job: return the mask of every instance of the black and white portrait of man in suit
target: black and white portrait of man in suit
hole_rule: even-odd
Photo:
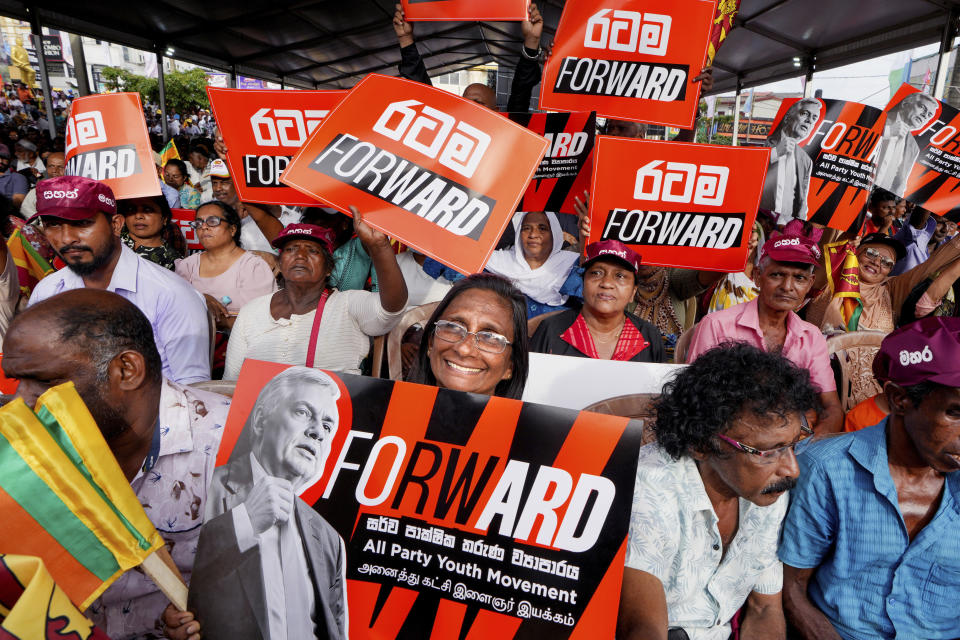
[[[922,130],[937,115],[939,104],[932,96],[922,93],[913,93],[908,95],[888,112],[883,134],[878,158],[875,185],[888,191],[899,197],[904,197],[910,174],[919,155],[920,147],[913,134]]]
[[[762,194],[760,207],[778,213],[778,224],[785,224],[793,218],[807,219],[807,197],[814,162],[799,144],[810,135],[820,118],[822,106],[819,100],[814,98],[804,98],[792,105],[785,114],[780,124],[768,137],[766,145],[772,147],[769,166]]]
[[[320,478],[339,424],[337,400],[341,392],[332,378],[322,371],[294,366],[278,374],[262,388],[228,463],[215,470],[191,582],[190,603],[206,639],[238,639],[297,640],[311,638],[338,640],[348,638],[344,543],[332,526],[298,496]]]

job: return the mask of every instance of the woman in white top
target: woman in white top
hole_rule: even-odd
[[[370,337],[387,333],[398,323],[408,298],[406,286],[387,236],[366,225],[356,208],[351,208],[355,222],[355,230],[379,275],[380,291],[376,293],[361,290],[329,291],[326,284],[333,265],[332,255],[333,239],[329,230],[314,225],[298,224],[287,226],[272,243],[280,250],[280,268],[285,287],[273,294],[257,298],[242,308],[233,328],[227,350],[224,380],[237,379],[243,361],[248,358],[297,365],[304,365],[356,374],[360,372],[360,365],[370,347]],[[323,311],[317,319],[318,308]],[[314,332],[315,319],[319,321]]]

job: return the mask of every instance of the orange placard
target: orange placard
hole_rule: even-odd
[[[481,271],[549,145],[544,138],[486,108],[448,92],[408,80],[372,74],[362,80],[315,131],[284,172],[281,181],[348,214],[350,204],[363,211],[365,221],[389,235],[464,274]]]
[[[138,93],[115,93],[86,96],[74,100],[67,120],[65,142],[66,174],[100,180],[108,185],[118,199],[161,195],[161,190]]]
[[[540,109],[566,111],[595,111],[602,116],[686,128],[692,127],[698,107],[700,86],[690,80],[697,76],[706,58],[713,22],[716,0],[568,0],[565,5],[551,55],[545,66],[540,95]]]
[[[676,143],[598,136],[595,150],[596,160],[590,204],[590,242],[611,238],[629,245],[641,255],[643,264],[731,272],[742,270],[746,262],[749,237],[755,220],[770,153],[770,149]]]
[[[227,161],[240,201],[295,206],[318,206],[317,201],[281,183],[280,178],[291,158],[306,141],[320,123],[348,92],[341,91],[277,90],[257,90],[216,88],[207,86],[207,91],[212,109],[228,150]]]
[[[476,0],[401,0],[406,20],[411,21],[521,21],[527,19],[527,8],[530,0],[484,0],[480,3]]]
[[[875,166],[874,162],[881,139],[884,117],[881,110],[854,102],[815,98],[795,98],[782,101],[766,144],[772,151],[760,207],[778,214],[781,224],[794,217],[842,230],[848,229],[861,213],[866,203]]]
[[[243,475],[269,446],[285,452],[287,415],[299,407],[324,417],[325,433],[306,446],[319,453],[297,470],[304,478],[295,507],[300,527],[319,539],[336,531],[347,546],[339,567],[345,573],[348,607],[332,607],[325,621],[349,630],[350,639],[388,640],[394,638],[614,638],[641,431],[638,421],[420,385],[249,360],[244,363],[218,453],[210,494],[231,491],[205,516],[191,582],[191,608],[201,620],[250,615],[249,609],[259,605],[259,596],[233,598],[235,593],[252,593],[244,580],[260,580],[256,564],[270,558],[251,547],[238,563],[235,539],[220,534],[234,529],[232,512],[252,488]],[[320,593],[335,595],[325,587],[338,577],[313,570]],[[314,567],[322,556],[315,540],[306,540],[308,562]],[[262,411],[269,402],[270,418]]]
[[[876,186],[883,188],[937,214],[945,216],[954,221],[960,220],[960,110],[904,83],[885,108],[886,117],[877,162]]]

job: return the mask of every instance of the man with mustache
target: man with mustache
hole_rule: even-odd
[[[810,373],[811,385],[818,390],[823,411],[815,427],[818,433],[841,431],[843,417],[825,340],[819,328],[801,319],[794,311],[801,306],[813,284],[815,267],[821,254],[815,238],[805,234],[802,221],[793,221],[781,233],[775,232],[761,249],[759,264],[753,275],[760,293],[754,300],[706,315],[697,326],[687,354],[687,362],[692,362],[703,352],[725,341],[745,342],[766,351],[779,353]]]
[[[817,408],[817,396],[807,373],[782,356],[739,343],[728,343],[709,351],[665,385],[662,397],[655,403],[654,442],[640,449],[617,630],[618,640],[726,640],[731,634],[730,620],[746,604],[739,637],[752,639],[785,639],[785,624],[781,602],[782,568],[776,554],[781,521],[787,509],[787,491],[794,486],[799,472],[795,452],[811,440],[805,416]]]
[[[822,107],[820,101],[814,98],[803,98],[789,108],[780,125],[771,134],[765,143],[772,148],[769,167],[762,194],[760,207],[776,212],[779,216],[778,223],[784,225],[793,218],[807,219],[807,197],[812,170],[813,161],[798,143],[807,138],[820,118]]]
[[[210,379],[209,344],[209,326],[204,299],[184,279],[158,265],[140,257],[120,241],[119,234],[125,220],[118,214],[114,195],[109,186],[95,180],[73,176],[63,176],[39,181],[37,188],[37,212],[30,220],[40,217],[44,235],[68,267],[47,276],[34,289],[28,304],[33,305],[63,291],[82,288],[100,289],[115,292],[136,305],[150,321],[161,358],[163,376],[182,385]]]
[[[883,133],[877,166],[875,185],[901,197],[905,194],[908,179],[915,162],[919,155],[920,148],[913,134],[918,133],[936,116],[939,110],[939,102],[931,96],[923,93],[915,93],[907,96],[889,111]]]
[[[328,522],[298,496],[320,478],[340,421],[336,401],[341,392],[330,375],[312,368],[292,367],[278,374],[262,388],[228,463],[215,471],[191,583],[190,602],[207,640],[234,640],[270,638],[346,640],[347,636],[345,584],[345,549],[341,538]]]
[[[784,606],[798,638],[822,640],[865,638],[895,638],[952,639],[960,637],[960,474],[960,317],[931,317],[906,325],[886,336],[873,363],[874,376],[882,383],[891,414],[877,425],[812,445],[798,460],[803,473],[787,514],[779,556],[784,564]]]

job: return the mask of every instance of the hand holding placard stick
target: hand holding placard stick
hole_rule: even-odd
[[[0,503],[4,517],[0,519],[0,538],[3,552],[40,556],[63,592],[83,611],[112,583],[126,571],[139,565],[177,607],[186,608],[186,588],[160,536],[147,515],[71,382],[50,389],[38,398],[36,412],[30,410],[19,398],[0,409]]]

